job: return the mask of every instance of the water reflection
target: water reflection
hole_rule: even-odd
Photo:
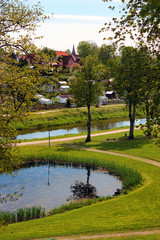
[[[72,196],[67,200],[76,200],[86,198],[95,198],[99,197],[97,195],[97,191],[95,187],[96,186],[91,185],[89,182],[90,177],[91,173],[90,167],[86,167],[87,171],[87,179],[86,183],[80,182],[77,180],[76,180],[74,185],[70,185],[72,186],[70,188],[73,195],[74,196]]]
[[[68,198],[73,194],[71,186],[75,186],[75,182],[77,181],[83,185],[88,186],[92,186],[92,193],[98,196],[102,196],[113,195],[117,188],[122,188],[121,182],[116,178],[105,173],[97,172],[95,168],[86,168],[86,166],[81,165],[81,166],[73,164],[57,164],[53,162],[40,162],[35,163],[27,164],[23,168],[18,170],[18,174],[14,178],[10,175],[0,174],[0,179],[1,185],[7,184],[7,189],[1,189],[1,192],[3,195],[10,194],[24,186],[23,192],[23,196],[17,201],[0,204],[0,211],[7,210],[11,211],[21,207],[29,207],[34,205],[39,206],[39,205],[47,209],[51,209],[59,206],[65,203]]]
[[[129,120],[108,120],[104,120],[102,121],[92,122],[91,131],[104,130],[120,127],[127,126],[129,126]],[[57,129],[53,128],[50,128],[50,136],[59,136],[69,134],[75,134],[79,133],[86,132],[86,124],[77,124],[79,125],[66,126],[62,128]],[[17,138],[19,140],[38,138],[43,138],[48,137],[48,130],[44,129],[42,130],[40,130],[32,132],[31,131],[28,133],[18,135]],[[143,124],[145,123],[145,119],[138,119],[135,121],[135,125]]]

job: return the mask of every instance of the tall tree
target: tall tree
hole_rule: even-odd
[[[98,49],[98,47],[96,43],[95,42],[85,41],[80,41],[77,47],[77,52],[79,53],[80,57],[84,58],[88,56],[89,55],[95,55],[97,53]]]
[[[131,47],[123,47],[121,61],[114,69],[114,88],[120,96],[124,98],[125,102],[129,109],[130,129],[129,138],[132,139],[134,138],[134,125],[135,121],[136,109],[137,105],[142,101],[141,96],[141,91],[143,83],[142,84],[143,68],[144,70],[143,61],[143,57],[138,49]]]
[[[87,106],[88,111],[87,130],[87,135],[86,142],[92,141],[91,140],[91,105],[98,101],[98,97],[102,91],[102,85],[100,81],[100,77],[101,77],[98,73],[102,72],[101,71],[97,63],[99,61],[94,57],[90,55],[85,58],[85,59],[82,64],[81,70],[77,75],[77,77],[72,84],[71,89],[72,87],[72,92],[74,96],[77,106]]]
[[[110,63],[108,62],[115,56],[115,52],[116,50],[115,46],[111,45],[102,44],[100,48],[99,46],[98,53],[98,57],[102,63],[106,65]]]
[[[22,119],[27,113],[31,104],[31,100],[35,93],[37,84],[39,83],[40,75],[37,70],[29,65],[27,66],[22,66],[18,61],[17,55],[26,54],[28,59],[32,60],[32,64],[36,65],[40,60],[40,58],[35,57],[33,61],[30,56],[31,53],[36,51],[32,41],[36,27],[40,21],[45,19],[42,8],[39,4],[31,6],[27,5],[27,1],[11,0],[1,0],[0,3],[0,74],[1,78],[0,85],[0,134],[1,138],[0,145],[0,172],[10,172],[21,163],[17,149],[16,144],[12,141],[12,137],[16,137],[16,133],[12,126],[17,119]]]

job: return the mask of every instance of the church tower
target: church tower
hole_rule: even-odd
[[[73,44],[73,46],[72,55],[76,55],[75,48]]]

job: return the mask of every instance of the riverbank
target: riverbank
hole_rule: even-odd
[[[47,128],[49,125],[50,127],[68,125],[80,123],[86,123],[87,119],[87,109],[84,107],[81,108],[72,108],[68,109],[66,108],[58,110],[48,111],[36,113],[33,113],[28,116],[22,121],[17,122],[12,124],[12,126],[18,130],[35,129]],[[92,122],[93,121],[102,120],[124,118],[128,118],[128,110],[125,106],[124,104],[119,104],[115,105],[109,105],[98,107],[91,107]],[[144,117],[144,113],[142,109],[138,108],[140,109],[137,109],[136,117]]]

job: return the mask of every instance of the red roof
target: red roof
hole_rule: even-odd
[[[56,51],[57,56],[69,56],[66,52],[62,51]]]
[[[59,95],[56,97],[60,96],[58,97],[65,98],[72,98],[74,96],[72,95]]]

